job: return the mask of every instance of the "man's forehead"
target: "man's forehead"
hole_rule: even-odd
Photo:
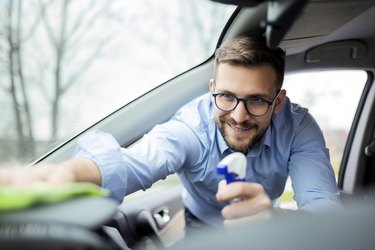
[[[267,63],[251,66],[252,65],[246,65],[230,63],[221,63],[217,65],[216,74],[216,76],[224,72],[226,73],[230,71],[240,72],[257,71],[266,71],[267,75],[271,75],[271,76],[276,78],[276,70],[271,64],[267,64]]]
[[[259,66],[249,67],[227,64],[219,65],[215,80],[216,87],[256,87],[260,89],[267,89],[271,88],[273,91],[276,86],[276,73],[272,66],[264,64]]]

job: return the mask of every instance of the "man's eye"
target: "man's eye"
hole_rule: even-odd
[[[223,99],[227,100],[231,100],[235,99],[233,95],[229,94],[221,93],[223,94],[219,94],[218,96]]]
[[[254,105],[262,105],[266,103],[263,99],[259,98],[251,98],[247,100],[249,101],[247,102],[249,102]]]

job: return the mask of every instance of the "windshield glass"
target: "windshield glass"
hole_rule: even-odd
[[[61,1],[15,1],[1,0],[0,11],[0,72],[0,103],[2,107],[0,129],[0,162],[14,161],[24,163],[31,162],[63,141],[158,85],[207,59],[212,54],[221,31],[235,7],[199,0],[181,0],[93,1],[89,0]]]

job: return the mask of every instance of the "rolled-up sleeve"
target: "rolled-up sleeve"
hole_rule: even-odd
[[[94,131],[90,132],[86,135],[78,140],[74,153],[74,157],[84,157],[90,159],[98,166],[102,178],[101,186],[110,190],[111,192],[111,197],[120,202],[124,199],[127,182],[127,169],[124,165],[123,157],[120,146],[113,136],[107,133],[97,130]]]

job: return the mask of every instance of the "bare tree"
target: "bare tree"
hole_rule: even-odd
[[[173,69],[177,66],[173,63],[177,60],[184,62],[177,65],[192,66],[202,61],[202,55],[209,55],[213,52],[217,41],[212,38],[218,38],[219,31],[223,29],[223,22],[219,19],[226,16],[227,9],[217,4],[212,4],[208,1],[194,0],[184,1],[186,0],[177,0],[174,2],[176,10],[173,19],[170,10],[157,5],[164,5],[155,1],[150,1],[154,8],[149,8],[151,11],[150,15],[158,15],[159,19],[155,18],[159,23],[154,25],[160,29],[158,33],[153,33],[160,37],[154,37],[148,33],[143,34],[143,40],[149,43],[158,43],[161,39],[164,44],[162,53],[163,55],[163,63]],[[158,9],[156,13],[151,12],[154,9]],[[165,16],[171,17],[166,20]],[[173,48],[179,47],[177,49],[168,49]],[[177,71],[182,69],[175,69]]]
[[[213,36],[219,34],[218,32],[222,30],[223,26],[223,22],[219,19],[225,17],[225,13],[228,9],[223,8],[219,5],[212,5],[207,2],[205,8],[202,8],[202,3],[197,4],[197,1],[188,2],[184,1],[181,1],[179,7],[180,14],[179,15],[179,21],[183,27],[183,31],[181,35],[180,41],[189,41],[194,42],[200,46],[198,47],[191,46],[186,48],[192,51],[191,52],[192,58],[188,58],[188,60],[193,60],[194,54],[199,53],[205,55],[212,53],[215,46],[216,41]],[[197,49],[201,51],[193,51]]]
[[[5,23],[5,28],[4,30],[6,34],[8,49],[7,57],[9,77],[9,86],[8,90],[11,97],[12,104],[15,121],[16,127],[15,125],[16,130],[19,152],[29,152],[30,154],[34,154],[34,139],[32,125],[33,125],[29,101],[27,93],[23,71],[22,50],[22,44],[28,38],[27,36],[23,37],[22,28],[23,30],[21,15],[22,17],[22,1],[13,1],[9,0],[6,5],[7,7],[7,13]],[[22,159],[26,156],[22,153],[17,156]],[[34,24],[33,27],[38,24]]]
[[[105,32],[95,40],[88,42],[91,30],[101,19],[108,18],[111,1],[103,1],[101,5],[94,8],[92,1],[79,2],[80,6],[79,13],[69,13],[78,10],[73,8],[71,0],[57,1],[33,1],[27,2],[20,0],[10,0],[2,3],[2,13],[7,14],[0,17],[3,26],[0,30],[6,39],[1,42],[0,58],[2,63],[0,71],[5,73],[0,86],[4,89],[10,98],[13,112],[18,153],[16,157],[20,160],[30,158],[35,152],[34,126],[33,115],[35,108],[30,105],[29,96],[32,83],[36,84],[47,102],[51,104],[51,141],[57,140],[61,98],[85,73],[104,48],[114,36]],[[44,30],[48,38],[50,47],[54,53],[50,58],[46,59],[49,55],[39,47],[35,48],[37,55],[25,62],[24,48],[26,44],[30,46],[30,41],[36,38]],[[32,22],[25,25],[31,19],[23,19],[31,9],[34,13]],[[46,73],[52,75],[53,91],[49,91],[52,83],[43,78]],[[57,19],[55,14],[56,8],[60,8],[60,14]],[[32,71],[39,66],[39,75]],[[53,64],[52,73],[48,71]],[[81,54],[83,47],[84,55]],[[49,61],[47,66],[45,60]],[[74,62],[74,67],[70,64]],[[4,80],[8,81],[7,85]]]
[[[99,56],[105,45],[109,43],[114,36],[106,34],[89,44],[85,44],[88,40],[85,40],[93,27],[103,18],[107,16],[109,7],[111,3],[110,1],[104,1],[102,5],[98,8],[94,8],[92,2],[85,2],[88,4],[82,7],[78,14],[74,15],[69,13],[72,9],[72,2],[69,0],[62,1],[54,1],[54,6],[60,5],[60,17],[57,26],[52,24],[55,20],[53,16],[47,16],[48,10],[43,12],[42,18],[42,22],[48,36],[49,42],[55,52],[52,59],[53,69],[53,76],[54,88],[51,94],[45,97],[52,103],[51,118],[51,140],[57,140],[59,128],[59,118],[61,101],[63,96],[85,73],[90,67],[94,60]],[[72,70],[71,63],[76,62],[73,57],[83,55],[80,51],[83,46],[88,47],[88,45],[91,47],[90,51],[86,54],[84,59],[79,62],[79,65]],[[72,20],[72,16],[77,18]],[[70,67],[70,72],[66,69]]]

